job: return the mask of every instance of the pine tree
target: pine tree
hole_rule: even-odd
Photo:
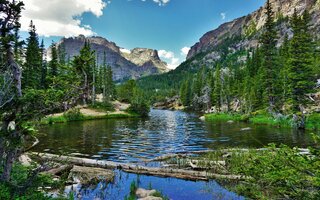
[[[191,103],[191,93],[190,80],[188,79],[186,79],[183,83],[180,89],[180,97],[181,101],[184,106],[189,106]]]
[[[62,42],[59,46],[58,44],[57,55],[58,53],[58,58],[60,66],[62,66],[66,65],[67,60],[66,58],[67,56],[65,44]]]
[[[296,10],[293,16],[292,15],[291,24],[294,35],[290,43],[289,68],[288,78],[289,78],[290,93],[290,97],[289,102],[292,106],[292,111],[295,113],[301,111],[301,106],[307,106],[308,100],[305,95],[312,92],[315,86],[315,78],[312,72],[312,61],[313,49],[312,39],[311,35],[309,31],[310,17],[308,11],[304,12],[303,16],[298,16]]]
[[[221,71],[221,67],[218,65],[217,64],[214,77],[215,81],[215,86],[213,92],[213,102],[218,112],[219,111],[220,113],[221,109],[222,103],[222,98],[221,94],[222,90],[222,82]]]
[[[89,87],[92,83],[93,77],[92,79],[93,73],[93,68],[95,64],[95,52],[92,50],[88,41],[86,41],[83,47],[80,51],[80,55],[74,57],[73,64],[74,68],[80,73],[82,74],[82,86],[83,92],[81,95],[84,105],[88,102],[90,91],[90,87]]]
[[[113,100],[115,97],[116,96],[115,91],[115,85],[113,81],[113,72],[111,66],[108,66],[106,69],[106,80],[105,84],[106,90],[106,95],[109,100]]]
[[[42,64],[41,79],[41,84],[44,89],[47,88],[47,80],[46,82],[47,74],[47,65],[45,55],[45,50],[44,41],[42,40],[40,47],[41,52]]]
[[[37,35],[35,26],[31,20],[30,25],[29,34],[29,38],[27,38],[26,62],[25,64],[24,75],[25,73],[23,80],[24,87],[37,88],[41,88],[41,80],[42,64],[41,51],[39,45],[38,35]]]
[[[49,62],[50,75],[52,78],[58,76],[59,63],[58,58],[58,54],[57,50],[56,43],[53,42],[50,47],[51,51],[51,60]]]
[[[269,106],[270,111],[274,110],[276,102],[276,97],[277,95],[275,89],[276,88],[275,83],[277,72],[277,51],[276,47],[277,41],[277,33],[274,20],[274,14],[270,0],[268,0],[265,13],[267,17],[263,33],[260,39],[262,55],[263,55],[263,60],[262,64],[263,70],[260,72],[263,73],[263,85],[265,89],[264,96],[265,104]]]

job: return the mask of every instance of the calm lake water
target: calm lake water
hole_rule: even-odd
[[[99,120],[80,122],[76,122],[46,126],[41,129],[39,139],[41,143],[33,149],[34,151],[68,155],[88,158],[110,160],[120,162],[141,162],[141,159],[147,159],[170,153],[183,152],[211,149],[237,147],[249,148],[248,147],[258,148],[271,143],[281,144],[282,143],[292,146],[305,147],[312,144],[311,136],[306,132],[289,129],[281,129],[268,126],[261,126],[244,123],[206,122],[200,120],[198,115],[179,111],[152,110],[148,119],[119,119]],[[224,189],[215,182],[194,182],[181,180],[170,178],[162,178],[143,176],[118,172],[117,178],[113,184],[105,185],[101,182],[98,186],[91,188],[86,188],[81,190],[82,199],[109,199],[122,200],[129,192],[130,184],[134,180],[146,189],[151,184],[153,188],[161,191],[171,199],[177,200],[194,199],[244,199]]]
[[[50,125],[42,128],[39,135],[40,144],[35,147],[34,151],[71,155],[88,158],[103,159],[125,162],[138,162],[143,158],[153,158],[157,156],[170,153],[210,149],[236,147],[242,147],[246,148],[251,147],[257,148],[272,143],[280,144],[282,143],[293,146],[305,147],[313,143],[309,134],[304,132],[285,128],[281,129],[269,126],[262,126],[243,123],[207,122],[201,121],[198,115],[179,111],[152,110],[148,119],[121,119],[99,120]]]

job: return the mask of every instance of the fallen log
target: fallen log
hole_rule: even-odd
[[[124,163],[112,162],[113,161],[96,160],[84,158],[70,157],[44,153],[28,153],[32,156],[38,156],[42,159],[50,160],[52,161],[66,163],[83,166],[90,167],[95,167],[109,169],[120,169],[126,172],[131,173],[149,175],[164,177],[171,177],[175,178],[191,180],[195,181],[200,180],[207,181],[211,179],[217,179],[240,180],[245,180],[249,178],[239,175],[231,175],[217,174],[203,171],[199,171],[167,168],[149,167]]]
[[[69,171],[74,167],[71,165],[63,165],[57,168],[52,169],[45,172],[45,173],[53,175],[58,175],[63,173],[67,171]]]

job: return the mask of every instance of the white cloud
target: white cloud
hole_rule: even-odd
[[[173,52],[164,50],[159,50],[158,53],[160,58],[164,60],[168,63],[167,67],[170,69],[175,69],[178,65],[179,67],[180,61],[180,59],[176,57],[175,58],[175,54]]]
[[[112,1],[109,1],[106,3],[101,0],[52,0],[48,1],[40,0],[25,0],[25,9],[22,13],[21,24],[22,22],[22,30],[26,32],[29,28],[30,21],[33,20],[39,35],[50,36],[66,36],[64,37],[76,36],[80,34],[87,36],[95,34],[89,25],[83,25],[81,17],[84,13],[88,12],[91,13],[97,17],[103,16],[103,9]]]
[[[130,54],[131,52],[131,50],[126,49],[122,48],[119,50],[123,53],[125,53]]]
[[[224,20],[226,19],[226,13],[220,13],[221,19]]]
[[[170,0],[152,0],[160,6],[163,6],[170,2]]]
[[[181,55],[186,56],[187,56],[189,51],[190,51],[190,47],[183,47],[181,50]]]

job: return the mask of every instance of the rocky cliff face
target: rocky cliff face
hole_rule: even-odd
[[[138,48],[134,49],[130,52],[125,53],[114,43],[109,41],[104,38],[100,37],[89,37],[80,36],[76,37],[70,38],[65,38],[60,41],[57,45],[64,45],[66,50],[67,58],[71,59],[75,56],[78,55],[86,40],[91,44],[91,49],[95,50],[97,58],[98,64],[103,65],[104,53],[106,53],[106,59],[107,65],[111,66],[113,70],[115,80],[119,81],[132,78],[135,79],[147,75],[162,73],[167,71],[167,65],[165,62],[161,61],[156,50],[142,48]]]
[[[201,38],[199,42],[194,45],[191,49],[188,54],[187,59],[190,59],[196,55],[203,52],[209,52],[215,48],[218,45],[224,42],[226,38],[243,35],[248,36],[250,35],[250,37],[244,37],[247,39],[243,39],[236,44],[233,44],[233,48],[236,50],[241,48],[256,47],[258,43],[257,37],[266,20],[265,11],[265,5],[256,11],[246,16],[239,18],[227,23],[223,24],[218,28],[207,33]],[[312,27],[315,33],[319,34],[320,28],[320,0],[270,0],[274,8],[275,15],[278,20],[283,19],[292,15],[295,8],[300,14],[307,9],[311,13],[312,19]],[[289,36],[293,35],[287,25],[287,21],[279,24],[280,36],[279,43],[281,43],[284,36],[286,32]]]

